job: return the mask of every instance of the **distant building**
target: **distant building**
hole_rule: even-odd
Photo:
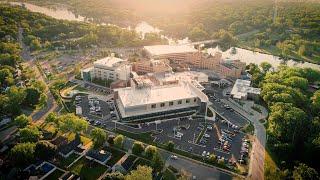
[[[245,100],[250,99],[255,99],[260,95],[261,91],[261,89],[260,88],[256,88],[249,86],[251,85],[251,81],[245,80],[237,79],[231,91],[231,97],[233,97],[235,99]]]
[[[144,46],[144,50],[146,51],[147,55],[149,58],[158,59],[168,59],[177,62],[186,63],[190,63],[194,60],[198,53],[198,52],[193,46],[185,45],[156,45],[152,46]]]
[[[138,74],[155,73],[162,73],[171,72],[172,70],[172,69],[169,64],[169,61],[166,59],[156,60],[150,59],[152,60],[142,60],[134,63],[132,69],[134,71],[138,73]]]
[[[131,83],[131,87],[115,89],[115,102],[119,116],[122,121],[135,121],[158,120],[177,117],[181,117],[191,115],[197,112],[204,115],[206,113],[208,98],[202,91],[201,85],[193,80],[182,80],[177,76],[175,78],[173,74],[165,77],[145,76],[141,76],[132,80]]]
[[[129,80],[131,71],[131,65],[130,65],[126,62],[128,61],[112,56],[95,61],[93,64],[93,67],[88,68],[81,71],[81,77],[86,81],[95,79],[110,80],[114,81],[121,80]]]

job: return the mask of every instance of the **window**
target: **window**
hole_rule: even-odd
[[[171,101],[170,103],[169,101],[169,106],[173,106],[174,104],[175,103]]]
[[[152,104],[151,107],[152,108],[156,108],[156,104]]]
[[[161,103],[160,106],[163,107],[165,106],[165,103]]]
[[[190,103],[190,99],[186,99],[186,103]]]
[[[178,104],[182,104],[182,100],[180,100],[179,99]]]

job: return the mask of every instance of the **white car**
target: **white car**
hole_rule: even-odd
[[[207,151],[206,157],[209,158],[210,157],[210,153],[208,152]]]
[[[206,138],[210,138],[210,135],[208,134],[204,134],[205,139]]]
[[[212,126],[208,126],[207,128],[208,130],[212,130],[213,129]]]
[[[177,160],[179,158],[175,155],[171,155],[171,157],[170,155],[171,159]]]
[[[205,157],[206,155],[206,151],[203,151],[202,156]]]

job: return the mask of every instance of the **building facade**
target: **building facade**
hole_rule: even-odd
[[[172,70],[172,69],[169,64],[169,60],[165,59],[157,60],[150,59],[152,60],[142,60],[134,63],[132,69],[134,71],[138,73],[138,74],[155,73],[162,73],[171,72]]]
[[[95,61],[93,64],[93,67],[88,68],[81,71],[81,76],[84,80],[88,81],[92,81],[93,79],[110,80],[114,81],[121,80],[128,81],[130,78],[131,69],[131,65],[126,62],[128,61],[112,56]]]

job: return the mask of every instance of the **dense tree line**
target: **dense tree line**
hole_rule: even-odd
[[[317,84],[320,80],[320,71],[307,68],[306,69],[298,68],[292,68],[285,66],[281,66],[274,72],[267,63],[263,63],[260,68],[258,66],[251,64],[247,67],[249,71],[253,76],[254,85],[262,88],[262,99],[267,105],[270,111],[267,128],[268,138],[268,147],[275,155],[282,170],[287,169],[294,170],[293,174],[287,173],[291,171],[287,171],[280,176],[290,176],[297,177],[300,171],[308,170],[309,167],[319,170],[319,162],[320,158],[319,153],[320,148],[319,144],[320,134],[320,110],[319,101],[320,90],[315,91],[310,89],[309,85]],[[301,165],[296,162],[305,163]]]
[[[132,30],[126,29],[113,25],[99,25],[91,23],[61,20],[58,20],[39,13],[33,13],[19,6],[1,5],[0,8],[0,36],[9,36],[15,38],[17,38],[19,27],[23,29],[24,41],[30,48],[31,50],[50,49],[58,48],[69,49],[83,48],[95,46],[111,47],[140,46],[147,44],[156,44],[167,42],[159,37],[161,36],[154,34],[147,34],[144,39],[141,39],[140,35]]]
[[[10,115],[17,115],[21,113],[21,107],[29,107],[34,108],[37,106],[42,106],[46,103],[45,85],[41,82],[35,79],[35,75],[33,71],[28,67],[23,67],[21,57],[20,58],[21,50],[20,46],[17,40],[18,28],[15,21],[8,16],[0,16],[0,40],[1,38],[0,47],[0,109],[1,115],[5,114]],[[6,10],[3,9],[0,13],[6,13]]]
[[[306,2],[291,0],[277,1],[277,15],[274,20],[274,1],[267,1],[253,0],[245,1],[241,0],[229,1],[224,1],[210,0],[202,2],[191,0],[183,2],[183,7],[181,1],[177,0],[170,1],[156,0],[151,3],[147,1],[110,0],[106,1],[98,0],[81,1],[70,0],[57,2],[68,5],[75,12],[100,22],[112,23],[127,22],[127,24],[135,25],[137,21],[145,20],[158,27],[164,30],[165,35],[181,38],[188,37],[194,41],[220,37],[222,31],[228,32],[231,37],[256,30],[254,33],[243,37],[237,44],[246,47],[264,49],[269,52],[279,55],[285,58],[292,58],[305,60],[320,63],[319,54],[320,45],[319,38],[320,26],[318,21],[320,14],[320,3],[310,2]],[[234,40],[226,39],[222,39],[222,45],[227,47],[235,45]],[[175,8],[176,13],[170,11]]]

